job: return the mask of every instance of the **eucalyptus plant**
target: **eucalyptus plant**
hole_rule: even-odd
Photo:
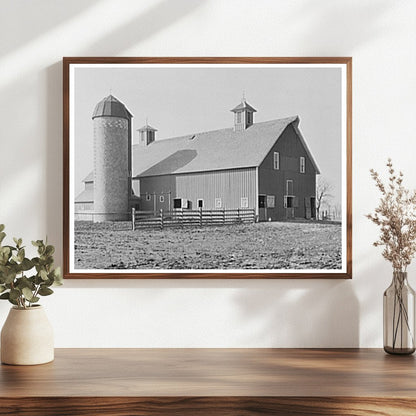
[[[4,299],[21,309],[25,309],[32,306],[39,301],[40,296],[47,296],[53,293],[51,286],[62,285],[62,279],[61,272],[59,267],[54,268],[54,260],[53,255],[55,251],[54,246],[48,244],[42,240],[32,241],[32,245],[37,247],[38,256],[29,259],[26,256],[25,247],[21,238],[13,238],[15,245],[1,245],[6,236],[4,225],[0,223],[0,299]]]

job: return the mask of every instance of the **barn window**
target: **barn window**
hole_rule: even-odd
[[[279,170],[280,168],[280,156],[279,152],[274,152],[273,164],[274,170]]]
[[[270,208],[275,208],[275,195],[267,195],[267,201],[266,199],[267,205],[267,207]]]
[[[297,208],[298,206],[298,198],[294,196],[284,196],[284,207],[287,208]]]
[[[215,198],[215,208],[221,208],[222,206],[222,199],[220,198]]]
[[[241,198],[241,202],[240,204],[241,208],[248,208],[249,206],[248,201],[248,197],[243,197]]]
[[[176,210],[177,209],[182,207],[182,199],[180,198],[175,198],[173,201],[173,206]]]
[[[162,195],[160,195],[159,199],[160,203],[164,203],[164,196]]]
[[[247,123],[248,125],[252,124],[252,121],[253,117],[252,112],[247,112]]]
[[[203,208],[204,203],[203,199],[199,199],[198,198],[197,203],[198,208]]]
[[[305,173],[305,157],[300,157],[300,173]]]
[[[293,180],[287,180],[286,183],[286,195],[293,195]]]
[[[151,199],[151,195],[150,194],[146,194],[146,201],[150,201]]]

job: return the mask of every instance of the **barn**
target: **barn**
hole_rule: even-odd
[[[93,172],[90,172],[83,180],[84,188],[82,192],[75,198],[75,220],[83,221],[89,221],[93,219],[94,211],[94,187]]]
[[[234,124],[228,128],[192,134],[184,136],[160,140],[156,138],[157,129],[147,123],[138,130],[139,137],[138,144],[131,146],[131,115],[121,102],[110,95],[97,104],[93,114],[94,134],[94,171],[84,179],[85,189],[75,200],[75,219],[85,219],[87,209],[92,220],[126,219],[125,201],[128,200],[128,209],[154,212],[180,210],[224,210],[253,209],[259,221],[271,221],[298,218],[310,219],[315,217],[316,176],[320,171],[299,128],[300,118],[296,116],[263,122],[254,123],[255,109],[244,98],[232,111],[234,115]],[[98,194],[102,195],[103,204],[95,199]],[[101,188],[106,190],[103,194],[96,191]],[[95,216],[98,207],[100,212]]]
[[[240,104],[231,110],[234,114],[234,125],[229,128],[193,134],[168,139],[156,140],[156,129],[147,124],[139,129],[139,144],[133,146],[133,190],[140,199],[135,208],[142,210],[205,209],[209,210],[222,209],[254,209],[260,221],[271,221],[295,218],[315,218],[316,175],[319,174],[319,169],[299,129],[299,120],[297,116],[257,123],[253,123],[256,110],[243,99]]]

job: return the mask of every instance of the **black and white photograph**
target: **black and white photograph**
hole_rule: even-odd
[[[350,184],[348,132],[348,62],[297,63],[283,62],[224,62],[192,63],[175,60],[171,62],[93,62],[77,61],[67,57],[67,173],[67,201],[64,205],[67,228],[67,261],[66,276],[109,277],[115,272],[135,277],[157,277],[159,272],[184,277],[348,277],[350,267],[348,256],[350,239],[348,223],[350,219],[348,189]]]

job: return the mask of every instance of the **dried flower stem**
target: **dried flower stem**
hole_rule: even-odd
[[[398,271],[405,272],[408,266],[411,262],[416,252],[416,191],[410,191],[403,186],[403,172],[397,174],[393,167],[391,159],[388,159],[387,166],[389,174],[388,184],[384,184],[375,170],[371,169],[371,176],[382,195],[378,206],[373,213],[366,216],[374,223],[380,227],[380,235],[378,240],[374,242],[374,246],[384,246],[382,254],[385,259],[392,263],[394,271]]]

